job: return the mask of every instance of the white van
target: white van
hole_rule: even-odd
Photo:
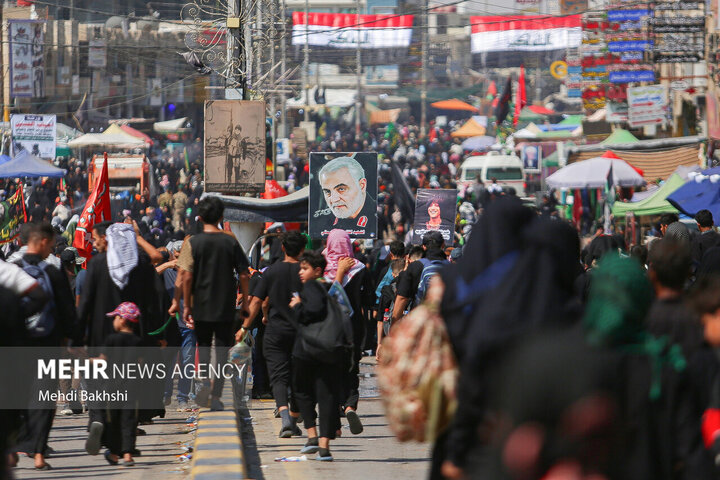
[[[525,197],[525,174],[522,161],[516,155],[504,155],[498,152],[488,152],[488,155],[470,157],[463,162],[460,168],[461,172],[460,181],[466,184],[473,184],[478,178],[488,187],[494,177],[498,184],[504,187],[512,187],[515,191],[518,197]]]

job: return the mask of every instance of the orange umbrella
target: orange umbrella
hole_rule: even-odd
[[[431,106],[435,108],[443,110],[466,111],[475,112],[479,112],[479,109],[467,103],[457,99],[451,99],[449,100],[445,100],[432,103]]]

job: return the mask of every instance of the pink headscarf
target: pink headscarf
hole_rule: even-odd
[[[322,252],[328,262],[325,271],[325,278],[329,281],[333,281],[336,276],[340,259],[345,257],[354,258],[354,265],[341,281],[344,287],[353,277],[358,272],[364,268],[364,264],[355,259],[351,241],[347,231],[340,229],[334,229],[328,234],[326,247]]]

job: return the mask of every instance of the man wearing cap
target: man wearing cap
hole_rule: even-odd
[[[410,302],[415,298],[424,268],[431,262],[440,261],[447,262],[447,258],[444,251],[444,239],[441,233],[437,231],[427,232],[423,237],[422,244],[424,251],[424,256],[422,259],[412,262],[404,272],[402,272],[398,280],[398,284],[397,295],[392,315],[393,321],[397,321],[402,317],[405,310],[415,306]]]

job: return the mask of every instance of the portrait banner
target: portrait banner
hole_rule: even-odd
[[[438,231],[442,234],[447,246],[452,244],[455,227],[457,200],[457,190],[453,189],[417,189],[414,221],[412,239],[412,244],[421,244],[423,236],[428,232],[434,231]]]
[[[216,100],[205,102],[205,135],[204,139],[205,165],[205,191],[229,194],[260,193],[264,192],[265,182],[265,105],[264,101]]]
[[[523,163],[523,167],[526,173],[540,173],[541,169],[542,153],[542,148],[538,145],[524,145],[521,149],[521,159]]]
[[[373,239],[377,237],[377,153],[314,153],[310,154],[309,233],[312,238],[326,238],[332,229],[343,229],[353,238]]]
[[[20,186],[13,196],[0,203],[0,244],[9,242],[15,239],[19,233],[21,224],[27,221],[22,186]]]

